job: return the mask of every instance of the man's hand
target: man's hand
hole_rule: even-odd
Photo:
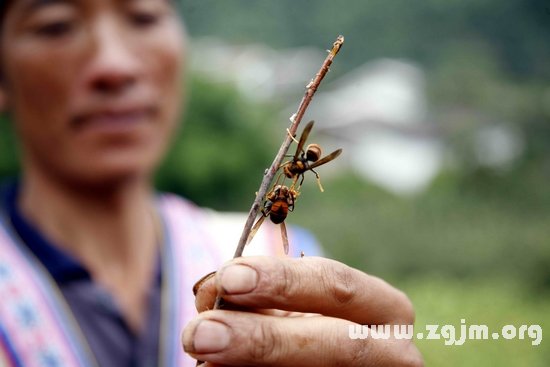
[[[422,358],[411,340],[403,339],[350,339],[349,326],[354,324],[369,325],[409,325],[414,323],[414,312],[410,301],[403,293],[378,278],[371,276],[338,262],[324,258],[308,257],[298,259],[275,257],[246,257],[236,259],[224,265],[215,275],[203,282],[197,290],[196,305],[200,314],[188,324],[183,333],[182,340],[184,349],[198,360],[207,361],[206,366],[373,366],[423,366]],[[211,310],[218,290],[222,292],[224,301],[239,310]]]

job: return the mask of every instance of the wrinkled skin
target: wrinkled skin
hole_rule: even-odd
[[[201,314],[185,328],[182,339],[185,350],[200,361],[207,361],[206,366],[423,366],[422,358],[411,340],[375,339],[353,340],[349,338],[349,325],[355,324],[370,325],[408,325],[414,323],[414,311],[408,298],[401,292],[380,279],[366,274],[335,261],[316,257],[293,258],[247,257],[234,260],[226,264],[215,274],[203,280],[196,288],[196,307]],[[218,292],[222,293],[225,302],[229,303],[229,310],[211,310]]]

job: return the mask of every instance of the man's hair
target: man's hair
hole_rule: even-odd
[[[6,13],[11,4],[12,4],[13,0],[0,0],[0,31],[2,30],[4,23]]]
[[[8,11],[8,9],[12,2],[12,0],[0,0],[0,24],[4,24],[4,16],[6,15],[6,11]]]
[[[0,0],[0,32],[2,29],[4,24],[5,16],[7,12],[7,11],[13,2],[13,0]],[[181,5],[181,1],[175,0],[171,0],[170,2],[174,4],[177,8],[179,4],[180,5]]]
[[[0,0],[0,36],[2,35],[4,26],[5,18],[7,12],[13,1],[14,0]],[[3,69],[1,63],[0,66],[0,85],[3,81]],[[2,46],[0,43],[0,51]]]

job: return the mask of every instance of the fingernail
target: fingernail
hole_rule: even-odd
[[[217,271],[214,271],[207,274],[198,280],[192,288],[194,296],[196,296],[200,287],[207,281],[214,276],[215,276],[216,272]]]
[[[229,345],[231,330],[224,324],[216,321],[208,320],[200,320],[193,330],[184,332],[184,336],[183,345],[186,352],[201,354],[216,353],[223,351]]]
[[[221,270],[221,285],[225,293],[230,295],[233,294],[242,294],[250,292],[256,288],[258,280],[258,275],[255,269],[248,266],[234,264],[236,265],[229,265]]]

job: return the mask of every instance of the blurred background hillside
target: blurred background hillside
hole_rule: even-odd
[[[191,36],[190,94],[183,128],[158,175],[159,188],[183,194],[201,205],[229,211],[248,211],[265,168],[269,166],[306,86],[338,33],[346,36],[347,41],[304,118],[317,121],[309,141],[319,142],[327,153],[340,146],[345,150],[340,159],[318,169],[326,193],[319,192],[313,175],[308,175],[295,210],[287,222],[308,228],[319,238],[329,256],[391,281],[410,295],[417,309],[418,327],[431,324],[486,324],[497,330],[507,324],[540,324],[550,332],[550,3],[546,0],[430,0],[414,1],[398,0],[293,1],[289,0],[182,1],[181,10]],[[444,347],[443,341],[419,341],[428,366],[549,366],[550,352],[545,339],[539,347],[531,346],[529,340],[469,341],[463,346]],[[10,176],[17,171],[16,153],[8,121],[0,122],[0,176]]]

